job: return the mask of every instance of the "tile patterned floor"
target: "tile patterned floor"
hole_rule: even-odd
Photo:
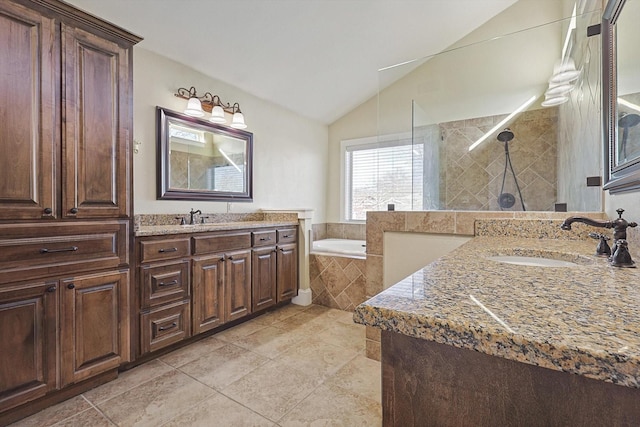
[[[14,427],[43,426],[226,426],[381,426],[380,363],[365,357],[365,327],[353,323],[351,313],[316,305],[305,307],[288,305],[120,374],[119,378],[13,424]]]

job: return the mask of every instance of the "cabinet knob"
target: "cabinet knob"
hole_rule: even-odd
[[[46,292],[51,293],[55,292],[57,288],[56,286],[51,286],[46,289]]]
[[[78,213],[78,209],[75,207],[73,208],[71,208],[69,212],[72,214],[76,214]]]
[[[229,256],[228,258],[229,260],[233,260],[233,256]]]
[[[51,208],[47,207],[48,208],[45,208],[43,212],[44,212],[45,215],[51,215],[52,213],[53,212]]]
[[[219,261],[221,261],[219,262],[225,261],[225,256],[222,256]]]
[[[69,283],[67,286],[68,289],[73,289],[75,288],[75,284],[73,283]]]

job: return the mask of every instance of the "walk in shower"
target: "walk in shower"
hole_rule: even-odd
[[[600,36],[594,33],[601,16],[600,3],[592,0],[575,2],[557,2],[556,19],[549,20],[550,14],[540,17],[541,24],[522,31],[515,23],[519,13],[526,13],[532,2],[518,2],[474,32],[442,53],[379,70],[378,120],[379,141],[397,140],[410,145],[412,171],[404,177],[411,180],[411,196],[387,197],[386,203],[393,203],[396,210],[432,210],[551,211],[555,210],[600,211],[602,206],[602,188],[586,178],[602,177],[601,92]],[[503,133],[508,127],[512,139]]]

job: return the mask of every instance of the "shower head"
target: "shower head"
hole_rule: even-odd
[[[507,142],[511,141],[514,137],[514,133],[509,129],[507,128],[501,132],[497,135],[497,140],[501,142]]]
[[[621,117],[619,118],[618,122],[618,126],[624,128],[628,128],[633,127],[639,124],[640,124],[640,115],[633,113],[627,114],[623,113]]]

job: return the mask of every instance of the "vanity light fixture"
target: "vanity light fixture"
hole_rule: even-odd
[[[183,88],[179,88],[175,96],[181,98],[188,100],[187,107],[183,112],[187,115],[195,117],[203,117],[207,111],[212,114],[209,119],[212,123],[222,124],[226,124],[227,120],[225,116],[225,112],[233,115],[230,127],[238,129],[244,129],[248,126],[245,123],[243,114],[238,103],[231,104],[222,102],[218,95],[213,95],[208,91],[202,97],[198,97],[195,87],[191,86],[190,89]]]

